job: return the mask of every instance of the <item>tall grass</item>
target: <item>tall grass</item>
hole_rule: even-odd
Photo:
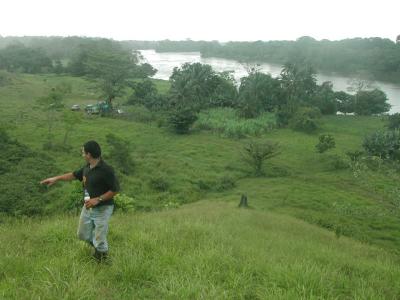
[[[109,237],[111,260],[106,264],[98,264],[90,258],[90,248],[75,239],[76,218],[67,216],[40,220],[22,220],[0,225],[0,298],[5,299],[396,299],[399,295],[400,268],[397,258],[382,250],[344,238],[338,240],[334,234],[290,217],[248,209],[238,209],[235,202],[217,202],[213,201],[204,201],[177,209],[158,213],[116,214],[112,217]]]
[[[235,110],[231,108],[217,108],[199,113],[198,119],[195,124],[195,128],[203,130],[209,130],[222,136],[230,138],[243,138],[249,136],[258,136],[271,130],[275,127],[275,116],[271,113],[265,113],[254,119],[246,119],[240,118]]]

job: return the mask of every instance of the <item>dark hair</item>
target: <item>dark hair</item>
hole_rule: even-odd
[[[90,153],[93,158],[99,158],[101,155],[101,150],[100,146],[97,142],[92,140],[93,141],[89,141],[84,144],[83,147],[85,153]]]

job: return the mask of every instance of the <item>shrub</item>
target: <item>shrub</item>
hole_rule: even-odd
[[[400,129],[400,113],[396,113],[394,114],[389,116],[388,118],[388,122],[387,127],[389,130],[393,130]]]
[[[382,159],[386,159],[399,160],[400,158],[400,130],[394,130],[392,131],[380,131],[373,133],[368,136],[366,136],[363,142],[363,146],[367,153],[372,156],[376,156]]]
[[[77,181],[76,180],[73,184],[73,188],[68,197],[66,208],[70,210],[75,210],[77,215],[83,204],[82,201],[83,201],[82,184],[81,182]]]
[[[312,107],[300,107],[296,112],[289,122],[290,127],[295,130],[302,131],[307,133],[311,133],[315,131],[319,128],[318,120],[321,116],[321,114],[318,108]]]
[[[288,111],[282,110],[280,110],[276,112],[276,123],[277,127],[281,127],[279,128],[286,127],[289,123],[290,119],[292,118],[293,114]]]
[[[244,146],[244,150],[242,154],[243,160],[251,166],[254,170],[255,176],[261,176],[265,174],[262,169],[264,161],[273,157],[280,154],[279,149],[279,144],[268,141],[262,143],[253,141],[252,140],[249,144]]]
[[[335,141],[333,136],[329,134],[319,135],[319,143],[315,146],[317,150],[317,152],[322,153],[323,153],[326,151],[335,147]]]
[[[179,108],[171,111],[169,115],[168,122],[175,132],[179,134],[185,134],[189,132],[189,130],[193,124],[197,119],[197,115],[196,115],[195,111],[192,110],[188,108]]]
[[[121,194],[117,194],[114,198],[115,206],[116,210],[120,210],[124,212],[130,211],[134,211],[135,209],[135,202],[134,198],[128,196],[120,193]]]

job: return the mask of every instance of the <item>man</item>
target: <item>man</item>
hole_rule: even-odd
[[[86,194],[88,193],[90,197],[86,198],[81,212],[78,229],[78,238],[87,242],[95,248],[94,257],[100,261],[107,257],[108,249],[107,237],[108,229],[108,221],[112,214],[114,207],[114,202],[113,197],[119,192],[119,183],[112,168],[103,161],[101,157],[101,149],[98,143],[94,141],[88,141],[83,146],[82,151],[82,155],[87,164],[82,168],[71,173],[45,179],[40,183],[50,186],[60,180],[67,181],[77,179],[82,181],[83,188]]]

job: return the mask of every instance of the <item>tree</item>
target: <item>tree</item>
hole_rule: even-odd
[[[335,93],[333,90],[333,86],[332,82],[328,81],[324,82],[320,85],[318,85],[313,95],[311,103],[315,106],[319,108],[322,114],[327,115],[329,115],[336,114],[337,110],[337,103],[335,95]]]
[[[356,101],[354,105],[354,110],[356,114],[361,115],[368,115],[384,113],[390,111],[391,105],[387,103],[388,99],[385,93],[379,89],[375,89],[371,91],[360,91],[356,93],[355,97]]]
[[[245,117],[250,118],[255,117],[264,111],[273,111],[280,101],[278,99],[280,91],[280,86],[279,81],[271,77],[271,75],[262,73],[254,69],[252,69],[247,77],[241,78],[241,82],[239,90],[238,106],[242,115]]]
[[[104,47],[91,49],[87,54],[87,59],[85,66],[89,76],[96,79],[98,83],[98,87],[102,93],[102,97],[105,97],[107,103],[112,107],[112,102],[115,98],[124,94],[126,85],[128,87],[128,79],[133,76],[136,67],[137,59],[131,52],[123,49],[119,46],[110,42],[105,44]]]
[[[281,85],[285,99],[286,106],[288,106],[288,110],[292,112],[296,111],[299,105],[309,104],[316,89],[317,89],[316,78],[316,73],[314,69],[309,65],[305,65],[301,67],[299,65],[289,62],[284,65],[282,71],[280,75],[280,79]]]
[[[42,49],[28,48],[21,44],[14,44],[10,45],[4,49],[0,50],[0,69],[5,69],[10,72],[37,73],[48,71],[52,70],[52,64],[51,60]]]
[[[260,176],[264,175],[263,169],[263,165],[266,160],[271,158],[280,154],[279,149],[279,145],[276,143],[268,141],[261,143],[262,142],[251,141],[250,143],[244,146],[244,150],[242,154],[243,160],[251,166],[254,170],[256,176]]]
[[[234,101],[236,96],[235,86],[232,77],[225,73],[216,73],[210,65],[198,63],[186,63],[180,68],[174,68],[173,72],[170,78],[171,87],[169,93],[171,101],[171,105],[174,107],[184,107],[185,109],[190,108],[197,112],[202,109],[206,109],[210,107],[223,106],[228,105]]]
[[[189,107],[188,108],[182,107],[177,107],[170,110],[168,117],[168,121],[176,133],[180,134],[184,134],[188,133],[190,128],[197,119],[197,115],[194,110]]]
[[[181,68],[174,68],[169,80],[171,84],[170,93],[172,101],[172,105],[176,107],[192,108],[194,111],[198,111],[203,108],[207,107],[212,100],[213,92],[215,88],[213,84],[216,74],[209,65],[198,63],[184,63]]]
[[[333,136],[329,134],[324,134],[319,136],[319,142],[316,146],[316,149],[318,153],[323,153],[330,149],[334,148],[335,146],[335,140]]]
[[[343,91],[339,91],[334,93],[336,101],[337,101],[337,110],[345,114],[354,112],[354,96]]]

